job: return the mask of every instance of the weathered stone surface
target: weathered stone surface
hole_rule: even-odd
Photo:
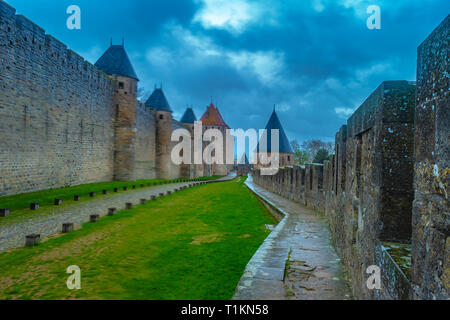
[[[190,165],[185,174],[179,166],[172,163],[170,157],[171,150],[175,143],[170,140],[172,130],[184,127],[168,113],[160,120],[161,114],[151,110],[136,99],[137,89],[137,80],[120,76],[106,74],[85,60],[24,16],[16,15],[15,9],[0,0],[0,119],[0,135],[3,139],[0,145],[0,196],[98,182],[115,180],[134,181],[138,179],[175,178],[185,175],[204,174]]]
[[[62,233],[69,233],[73,231],[74,229],[74,224],[72,223],[64,223],[62,227]]]
[[[26,240],[25,245],[29,247],[35,246],[39,244],[40,240],[40,235],[36,234],[26,235]]]
[[[418,50],[417,82],[415,168],[415,176],[414,180],[415,196],[413,215],[412,268],[411,272],[416,298],[433,299],[450,299],[450,293],[450,213],[448,199],[450,180],[450,126],[449,59],[450,15],[439,26],[421,45]]]
[[[410,286],[404,284],[409,281],[392,272],[387,273],[391,276],[384,279],[388,289],[377,292],[366,287],[366,269],[373,264],[392,270],[391,265],[383,262],[388,260],[379,260],[386,255],[377,255],[376,251],[383,241],[410,242],[412,230],[411,213],[413,197],[413,174],[414,108],[415,86],[405,81],[383,82],[349,119],[336,135],[335,155],[323,165],[308,164],[303,168],[283,168],[274,176],[262,176],[259,171],[254,172],[255,182],[272,192],[326,214],[337,250],[348,268],[352,279],[353,293],[359,299],[392,299],[396,297],[405,298],[410,297]]]

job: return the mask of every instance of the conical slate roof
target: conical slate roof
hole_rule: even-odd
[[[171,108],[166,98],[162,89],[163,88],[155,88],[154,92],[152,94],[149,98],[145,103],[146,106],[153,110],[162,111],[172,112]]]
[[[294,153],[290,144],[287,136],[275,110],[274,110],[270,119],[266,127],[267,133],[267,151],[262,150],[263,152],[267,152],[270,153],[271,151],[271,130],[275,130],[278,129],[279,131],[279,153]],[[259,142],[258,144],[258,153],[259,151]]]
[[[123,45],[111,45],[108,49],[100,58],[94,65],[104,72],[110,75],[116,75],[123,76],[139,80],[136,74],[127,54]]]
[[[194,112],[192,108],[187,108],[187,109],[184,114],[180,121],[182,123],[194,124],[197,120],[197,119]]]
[[[229,127],[225,122],[222,117],[218,109],[218,108],[215,107],[213,103],[212,103],[207,107],[207,111],[204,114],[201,119],[201,121],[203,125],[216,126],[223,126],[229,129]]]
[[[243,164],[247,165],[251,163],[249,161],[246,153],[244,153],[241,157],[241,158],[238,164],[245,165]]]

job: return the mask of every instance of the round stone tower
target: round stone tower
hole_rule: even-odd
[[[132,181],[136,179],[135,173],[136,165],[136,138],[137,104],[137,88],[138,78],[131,63],[123,45],[113,45],[111,42],[111,46],[95,64],[99,69],[113,77],[115,81],[115,87],[112,106],[114,119],[114,139],[113,172],[113,179],[121,181]]]
[[[155,88],[154,92],[146,102],[145,105],[155,112],[156,130],[156,164],[157,178],[162,179],[171,179],[171,150],[172,122],[172,110],[163,92],[162,88]]]

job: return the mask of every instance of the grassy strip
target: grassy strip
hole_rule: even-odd
[[[246,265],[268,234],[265,229],[265,224],[273,224],[277,222],[244,185],[243,180],[202,186],[173,194],[127,211],[122,211],[114,217],[105,217],[95,224],[85,224],[81,230],[48,241],[36,247],[19,249],[0,254],[0,299],[223,299],[230,299]],[[68,275],[65,270],[72,265],[81,267],[82,289],[73,291],[67,289],[66,282]]]
[[[175,183],[182,180],[180,179],[165,180],[159,179],[155,179],[151,180],[140,180],[132,182],[121,182],[117,181],[96,183],[63,188],[45,190],[41,191],[16,195],[1,197],[0,200],[0,208],[9,208],[11,211],[11,216],[6,218],[0,218],[0,224],[14,217],[22,216],[36,213],[36,211],[30,211],[30,203],[35,202],[40,203],[40,211],[44,211],[49,207],[54,207],[54,199],[63,199],[63,205],[78,203],[74,201],[74,196],[77,195],[81,196],[80,202],[95,199],[88,196],[91,192],[95,192],[98,196],[102,195],[102,191],[106,190],[110,193],[112,193],[115,187],[119,189],[119,193],[124,192],[122,188],[127,187],[130,191],[134,185],[138,188],[143,184],[145,187],[158,185],[162,182]],[[214,176],[212,177],[206,177],[198,178],[201,180],[211,180],[219,178],[221,176]]]

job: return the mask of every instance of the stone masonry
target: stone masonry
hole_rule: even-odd
[[[323,165],[309,164],[304,168],[297,167],[281,169],[275,176],[263,176],[260,171],[253,172],[255,183],[275,193],[326,214],[329,222],[334,243],[350,274],[354,296],[359,299],[449,299],[450,255],[448,191],[449,181],[449,132],[450,106],[449,99],[449,35],[450,17],[444,21],[418,49],[417,84],[404,81],[388,81],[381,84],[351,117],[336,135],[335,154]],[[383,284],[381,290],[369,290],[366,284],[368,277],[367,268],[373,265],[380,267]],[[411,260],[410,268],[399,260],[392,248],[410,250]],[[409,256],[403,251],[401,258]]]
[[[448,299],[450,295],[450,222],[448,200],[448,196],[450,181],[450,148],[449,144],[450,136],[450,128],[449,59],[450,15],[421,45],[418,50],[417,85],[415,151],[415,178],[414,182],[415,196],[413,215],[412,254],[412,279],[417,291],[417,296],[429,299]]]
[[[174,145],[170,140],[172,131],[184,126],[172,118],[171,113],[150,108],[137,99],[138,81],[123,46],[111,46],[102,58],[102,65],[109,66],[109,71],[91,64],[22,15],[16,15],[15,10],[4,1],[0,0],[0,195],[1,196],[110,180],[133,181],[139,179],[168,178],[192,178],[208,174],[212,170],[196,171],[193,164],[183,170],[171,162],[171,151]],[[133,72],[125,74],[123,70]]]

